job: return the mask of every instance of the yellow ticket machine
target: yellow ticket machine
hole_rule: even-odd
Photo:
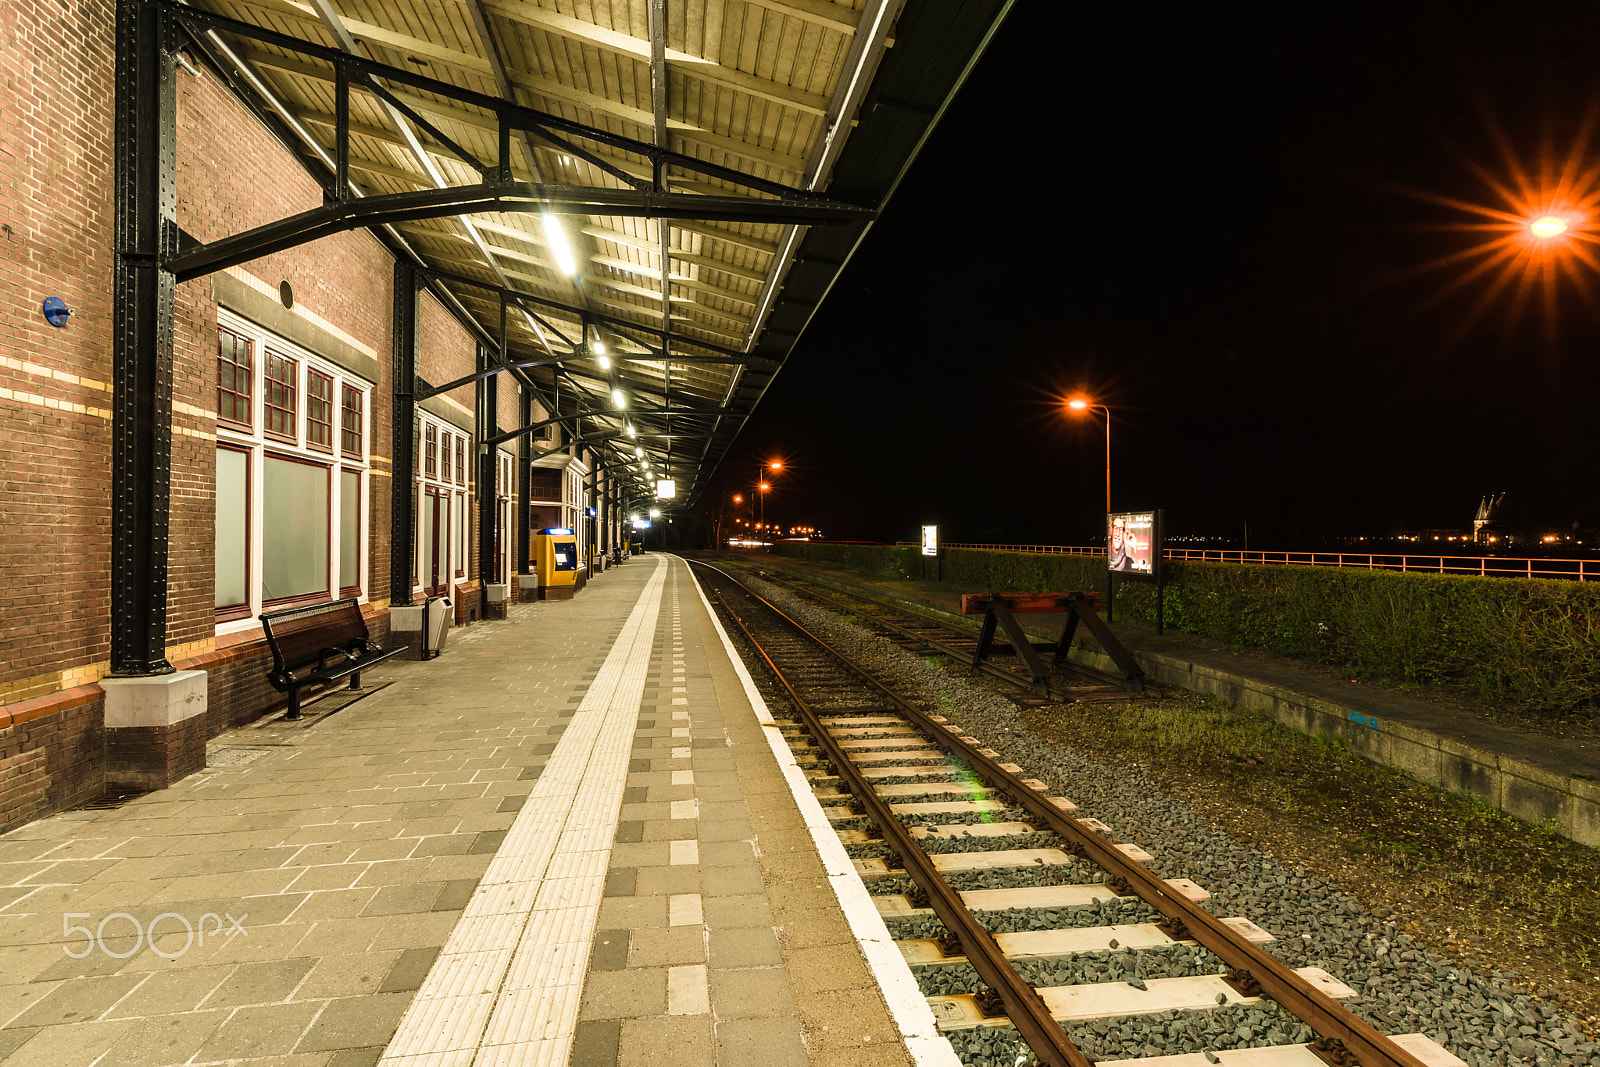
[[[550,528],[536,532],[534,554],[539,583],[540,599],[571,599],[575,594],[578,582],[578,547],[574,531],[566,528]]]

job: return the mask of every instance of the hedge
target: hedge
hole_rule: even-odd
[[[1228,642],[1341,667],[1388,682],[1439,685],[1546,714],[1600,710],[1600,584],[1554,580],[1486,578],[1343,568],[1173,562],[1168,565],[1164,611],[1167,627]],[[966,591],[1040,592],[1104,588],[1104,562],[1096,557],[949,549],[943,554],[943,582]],[[911,577],[922,573],[918,548],[780,542],[777,554],[845,566],[886,577]],[[1114,617],[1154,625],[1156,604],[1154,584],[1147,581],[1118,579]]]

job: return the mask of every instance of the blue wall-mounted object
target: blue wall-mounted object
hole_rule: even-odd
[[[50,296],[43,301],[43,313],[47,322],[54,327],[66,327],[71,312],[62,299],[56,296]]]

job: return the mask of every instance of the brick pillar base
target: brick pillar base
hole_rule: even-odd
[[[205,671],[179,671],[172,674],[132,678],[106,678],[100,683],[105,692],[106,786],[141,790],[163,789],[206,766],[207,718],[207,676]]]

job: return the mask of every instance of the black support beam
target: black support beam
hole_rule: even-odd
[[[111,596],[110,669],[117,676],[158,675],[174,671],[165,657],[167,606],[175,278],[160,267],[163,257],[176,251],[176,46],[160,9],[141,0],[117,0],[115,139],[115,241],[113,329]]]

